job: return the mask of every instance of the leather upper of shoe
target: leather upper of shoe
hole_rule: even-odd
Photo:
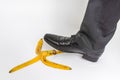
[[[77,43],[76,43],[74,39],[75,39],[75,35],[72,35],[71,37],[57,36],[59,35],[50,34],[46,34],[44,37],[45,41],[49,44],[55,48],[62,51],[67,52],[75,52],[82,53],[84,52],[79,49],[80,48]],[[54,45],[55,46],[53,46],[53,45]]]
[[[59,50],[67,52],[74,52],[86,54],[89,53],[89,55],[94,56],[100,56],[101,54],[102,52],[103,54],[104,49],[101,49],[97,50],[93,49],[93,47],[90,41],[85,35],[81,33],[81,34],[72,35],[71,37],[57,36],[59,35],[50,34],[46,34],[44,37],[44,38],[47,42],[48,43],[55,48],[57,48]]]
[[[86,49],[90,46],[87,45],[89,45],[88,41],[85,40],[81,37],[77,35],[72,35],[71,37],[57,36],[59,35],[50,34],[46,34],[44,38],[45,39],[49,40],[50,41],[56,45],[61,46],[63,46],[68,47],[66,46],[76,48],[83,50],[81,49]]]
[[[59,35],[51,34],[46,34],[44,37],[44,39],[46,39],[50,41],[56,45],[61,46],[71,46],[76,47],[80,49],[84,49],[86,52],[86,50],[90,51],[88,50],[93,50],[93,46],[90,41],[86,36],[87,35],[85,35],[81,33],[75,35],[71,35],[71,37],[57,36]]]

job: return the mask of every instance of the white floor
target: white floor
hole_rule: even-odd
[[[52,68],[46,66],[40,62],[40,61],[32,65],[14,73],[10,74],[8,72],[11,68],[32,58],[36,55],[35,54],[34,50],[38,40],[41,38],[43,38],[44,34],[48,33],[52,33],[60,35],[69,36],[76,33],[79,29],[80,24],[83,18],[84,14],[87,4],[88,0],[0,0],[0,56],[0,79],[3,80],[120,80],[120,27],[120,23],[118,23],[117,31],[116,32],[112,40],[108,44],[104,53],[97,63],[93,63],[85,60],[80,57],[83,55],[71,53],[73,54],[66,53],[50,57],[48,58],[51,60],[55,62],[60,63],[71,66],[73,70],[69,71],[65,71]],[[44,41],[43,50],[54,49],[46,43]]]

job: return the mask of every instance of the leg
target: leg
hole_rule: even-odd
[[[93,47],[95,50],[100,49],[105,47],[105,46],[109,41],[112,37],[116,29],[116,26],[118,21],[120,17],[120,0],[90,0],[89,2],[85,16],[81,26],[81,30],[77,33],[80,34],[81,34],[81,33],[88,37],[88,38],[93,46]]]
[[[81,25],[81,29],[78,31],[76,35],[72,35],[71,37],[66,37],[49,34],[46,34],[44,37],[45,41],[52,46],[57,49],[65,52],[69,52],[82,53],[84,58],[90,61],[96,62],[102,54],[104,51],[105,47],[107,44],[111,39],[115,32],[117,23],[120,17],[120,0],[90,0],[88,4],[88,6],[86,10],[85,16]]]
[[[98,58],[103,52],[101,51],[104,50],[104,49],[106,45],[111,39],[114,34],[114,31],[115,33],[117,23],[120,17],[120,0],[90,0],[87,8],[85,16],[82,23],[80,31],[79,31],[76,36],[78,35],[78,39],[79,37],[79,35],[85,35],[83,36],[83,38],[90,42],[90,43],[92,47],[91,53],[89,52],[84,56],[88,56],[83,58],[85,58],[92,57]],[[98,51],[98,57],[93,54],[95,50],[95,54],[97,50]],[[77,42],[80,44],[78,40]],[[87,37],[85,38],[84,37],[84,36]],[[100,50],[101,53],[99,53]]]

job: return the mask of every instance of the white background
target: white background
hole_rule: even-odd
[[[83,18],[88,1],[86,0],[0,0],[0,80],[120,80],[120,23],[118,23],[117,31],[116,32],[112,40],[108,44],[104,53],[97,63],[93,63],[85,60],[80,57],[83,55],[77,54],[70,54],[66,53],[50,57],[48,58],[51,60],[55,62],[60,63],[71,66],[73,70],[69,71],[65,71],[52,68],[46,66],[40,62],[40,61],[32,65],[14,73],[10,74],[8,72],[11,68],[28,60],[36,56],[35,51],[34,51],[38,40],[44,36],[44,34],[48,33],[52,33],[60,35],[69,36],[72,34],[74,34],[79,30],[81,22]],[[54,49],[46,43],[44,41],[43,50]]]

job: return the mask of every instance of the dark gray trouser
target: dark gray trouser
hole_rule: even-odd
[[[81,25],[81,29],[79,30],[75,36],[75,38],[74,42],[78,43],[80,49],[85,52],[85,55],[83,55],[83,59],[84,58],[91,61],[96,62],[102,54],[104,51],[105,47],[107,44],[112,38],[114,34],[116,29],[117,23],[119,21],[120,17],[120,0],[89,0],[85,15],[83,21]]]
[[[88,41],[89,41],[92,46],[93,49],[96,50],[102,49],[105,48],[106,44],[110,41],[113,36],[116,29],[117,23],[120,17],[120,0],[89,0],[85,15],[83,21],[81,25],[81,27],[80,31],[78,31],[77,35],[81,34],[85,36]]]

